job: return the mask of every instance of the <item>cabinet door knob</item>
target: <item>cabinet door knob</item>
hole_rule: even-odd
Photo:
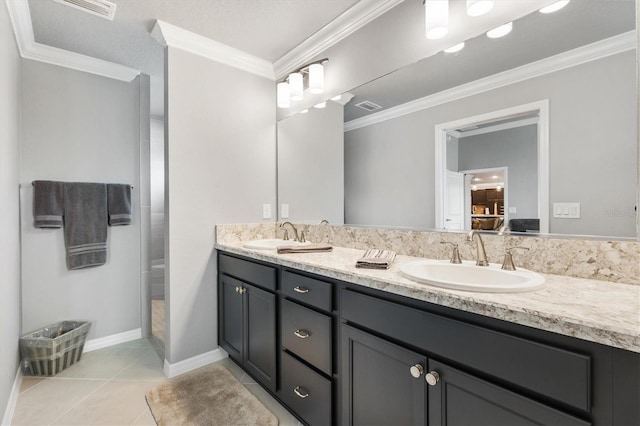
[[[240,287],[236,286],[235,289],[236,293],[239,293],[240,291]]]
[[[246,288],[242,287],[239,287],[239,293],[242,294],[246,293],[247,289],[246,291]]]
[[[419,378],[424,372],[424,368],[423,366],[419,364],[416,364],[410,367],[410,374],[415,378]]]
[[[438,373],[435,371],[431,371],[425,375],[425,379],[427,383],[431,386],[435,386],[439,381],[440,378]]]
[[[297,286],[295,288],[294,286],[294,291],[304,294],[309,292],[309,289],[303,287]]]
[[[303,399],[308,397],[309,395],[309,393],[299,386],[296,386],[293,390],[295,394],[299,397]]]
[[[297,329],[294,333],[294,335],[298,337],[298,338],[305,339],[311,336],[309,332],[305,330]]]

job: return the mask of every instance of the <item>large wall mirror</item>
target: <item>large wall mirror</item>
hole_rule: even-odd
[[[511,223],[515,231],[572,235],[638,238],[636,227],[638,187],[638,128],[637,43],[634,0],[573,0],[562,10],[550,15],[534,12],[514,22],[512,33],[498,40],[481,35],[466,41],[464,49],[455,53],[438,53],[351,90],[353,97],[347,104],[287,117],[278,123],[278,203],[290,209],[284,217],[280,208],[278,218],[311,223],[325,219],[334,224],[431,229],[481,229],[490,231]],[[315,138],[315,142],[327,146],[313,146],[306,154],[301,140],[310,142],[319,127],[334,137]]]

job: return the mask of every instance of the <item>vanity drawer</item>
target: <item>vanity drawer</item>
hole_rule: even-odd
[[[331,417],[332,408],[331,381],[325,378],[300,362],[285,352],[282,352],[282,356],[281,360],[282,366],[281,371],[282,371],[280,395],[283,401],[308,424],[312,425],[328,425],[332,424]]]
[[[328,312],[331,312],[332,304],[332,292],[333,284],[287,271],[282,271],[282,292],[286,297],[297,300]]]
[[[219,254],[218,267],[219,271],[225,274],[264,288],[271,291],[276,291],[276,268],[256,263],[230,256]]]
[[[319,313],[288,300],[282,300],[281,333],[282,345],[287,349],[330,376],[332,372],[331,344],[332,328],[331,317]]]
[[[591,411],[591,357],[586,355],[455,320],[348,290],[342,290],[341,295],[341,311],[343,319],[418,348],[433,356],[452,360],[491,377],[514,384],[518,387],[556,400],[587,412]]]

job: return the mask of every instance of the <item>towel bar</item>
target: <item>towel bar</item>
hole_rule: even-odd
[[[35,181],[32,181],[32,186],[36,185],[35,184]],[[134,185],[131,185],[131,189],[135,188],[134,187]]]

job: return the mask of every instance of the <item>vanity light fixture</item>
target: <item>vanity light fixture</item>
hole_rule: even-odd
[[[445,53],[455,53],[461,51],[465,46],[465,42],[461,42],[449,48],[445,49],[444,50]]]
[[[502,25],[487,32],[486,35],[490,38],[499,38],[504,36],[510,33],[513,27],[513,22],[509,22],[509,23]]]
[[[449,2],[448,0],[424,0],[425,14],[426,38],[431,39],[439,39],[445,36],[448,32]]]
[[[326,102],[321,102],[319,103],[315,105],[314,104],[314,108],[319,108],[317,109],[325,108],[326,106]]]
[[[467,0],[466,2],[467,14],[474,17],[483,15],[489,12],[493,7],[495,3],[491,0]]]
[[[539,9],[539,12],[546,14],[552,13],[557,11],[565,7],[570,1],[571,0],[560,0],[548,6]]]
[[[289,108],[291,105],[291,101],[298,101],[303,100],[304,96],[305,86],[310,93],[317,94],[324,92],[324,69],[323,64],[327,62],[327,57],[302,66],[289,74],[277,83],[277,106],[280,108]]]

